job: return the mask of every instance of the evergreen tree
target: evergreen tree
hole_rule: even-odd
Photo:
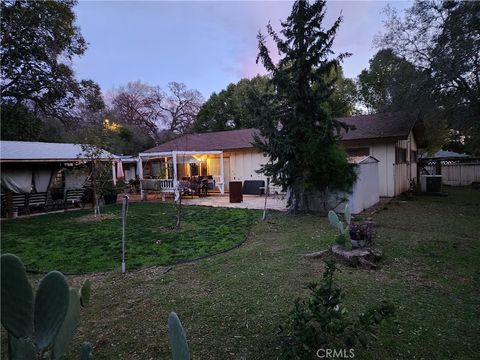
[[[266,28],[276,45],[281,58],[277,64],[273,63],[266,44],[266,37],[260,32],[258,36],[259,54],[256,61],[261,60],[265,67],[271,74],[271,82],[275,92],[257,97],[256,115],[260,125],[260,135],[255,138],[255,146],[269,157],[269,161],[259,170],[272,179],[273,183],[280,186],[289,193],[288,206],[292,212],[309,211],[312,196],[328,199],[332,192],[343,191],[350,191],[356,177],[355,169],[347,160],[347,154],[339,144],[341,133],[349,130],[348,126],[333,117],[328,101],[334,90],[335,78],[330,76],[348,53],[341,54],[334,58],[330,58],[334,38],[342,20],[338,18],[330,29],[325,29],[322,25],[326,11],[326,1],[316,1],[311,4],[305,1],[295,1],[290,15],[282,25],[281,36],[274,31],[270,24]]]

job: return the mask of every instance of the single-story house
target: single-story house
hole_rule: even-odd
[[[185,135],[152,148],[140,153],[138,166],[140,179],[155,179],[166,180],[161,184],[162,188],[173,187],[173,179],[180,180],[185,177],[200,175],[212,177],[221,193],[228,190],[228,181],[266,180],[265,176],[256,172],[268,159],[257,151],[252,144],[257,129],[241,129],[237,130],[190,134]],[[417,132],[415,126],[418,119],[418,114],[406,112],[355,116],[338,119],[356,128],[343,135],[342,143],[351,157],[373,156],[378,162],[379,195],[385,197],[396,196],[409,189],[410,182],[417,180]]]

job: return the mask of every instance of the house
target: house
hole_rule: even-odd
[[[140,179],[157,179],[166,180],[159,186],[173,188],[173,179],[179,180],[185,177],[196,176],[210,176],[215,179],[218,190],[222,193],[228,190],[229,181],[259,180],[264,182],[267,177],[256,172],[268,159],[253,147],[254,134],[259,131],[255,129],[234,130],[185,135],[157,146],[139,154]],[[379,161],[378,168],[379,192],[380,196],[393,197],[409,189],[410,181],[415,181],[417,177],[417,144],[414,126],[417,122],[418,116],[407,112],[356,116],[338,119],[356,128],[343,135],[342,143],[351,157],[360,157],[371,156]]]

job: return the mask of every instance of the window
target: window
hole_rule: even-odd
[[[417,155],[417,151],[411,151],[410,154],[410,162],[412,163],[416,163],[418,159]]]
[[[350,148],[346,149],[347,153],[349,157],[355,157],[366,156],[370,155],[369,152],[369,148],[367,147],[363,147],[365,148]]]
[[[191,163],[190,166],[190,175],[193,176],[198,176],[199,174],[199,169],[198,164],[194,163]]]
[[[405,163],[406,163],[407,159],[407,153],[406,149],[396,147],[396,151],[395,162],[396,164]]]

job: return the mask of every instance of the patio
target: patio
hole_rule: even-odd
[[[232,208],[255,209],[263,209],[265,204],[265,197],[256,195],[243,195],[243,201],[240,203],[230,203],[228,195],[222,195],[218,193],[209,194],[209,196],[203,197],[199,197],[195,196],[191,197],[182,197],[182,204],[187,205],[207,206],[214,207]],[[267,209],[281,211],[286,211],[286,200],[285,196],[280,194],[281,195],[270,195],[267,199]],[[170,193],[170,197],[164,196],[164,201],[161,193],[156,194],[152,193],[147,195],[146,202],[172,202],[173,198]],[[129,195],[129,202],[140,202],[141,198],[139,194]],[[121,198],[120,195],[116,202],[121,202]]]
[[[189,205],[196,205],[217,207],[234,208],[257,209],[263,209],[265,204],[265,196],[243,195],[243,201],[240,203],[229,203],[229,196],[218,196],[198,197],[182,199],[182,204]],[[286,199],[281,195],[267,197],[267,209],[282,211],[286,211]]]

